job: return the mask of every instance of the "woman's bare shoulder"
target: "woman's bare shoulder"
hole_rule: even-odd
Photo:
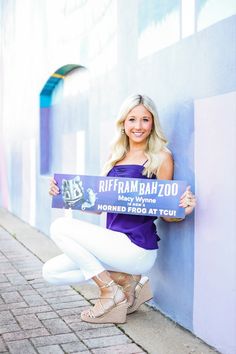
[[[160,158],[162,162],[170,162],[168,163],[172,162],[173,164],[173,156],[171,151],[167,148],[164,149],[159,152]]]
[[[160,155],[161,163],[157,173],[157,178],[162,179],[173,179],[174,163],[172,154],[170,150],[166,148],[159,153]]]

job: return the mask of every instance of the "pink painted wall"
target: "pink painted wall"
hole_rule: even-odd
[[[235,154],[236,150],[236,92],[224,94],[195,101],[195,157],[196,191],[198,198],[198,206],[196,210],[195,229],[195,257],[193,325],[194,333],[224,353],[235,354],[236,342],[236,212],[235,198],[236,194],[236,186],[235,182],[236,170]]]

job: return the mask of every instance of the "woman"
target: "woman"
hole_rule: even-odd
[[[57,245],[63,252],[63,254],[48,261],[43,268],[43,275],[46,280],[55,284],[73,284],[92,279],[99,286],[101,295],[93,307],[81,313],[81,319],[86,322],[99,323],[122,323],[126,321],[126,315],[135,311],[143,303],[152,298],[150,287],[147,278],[140,276],[150,270],[154,263],[156,258],[159,238],[156,233],[156,228],[154,223],[155,217],[150,216],[115,214],[107,214],[106,228],[73,219],[61,218],[54,221],[51,227],[51,237]],[[142,95],[132,95],[123,103],[117,121],[118,137],[112,146],[110,158],[104,167],[104,174],[108,176],[161,179],[167,180],[173,178],[174,163],[171,153],[166,147],[167,141],[161,129],[155,105],[149,97]],[[196,204],[195,197],[188,187],[180,199],[179,205],[185,209],[185,215],[191,214]],[[58,195],[59,189],[52,179],[49,192],[52,195]],[[162,218],[168,222],[181,221],[182,219]]]

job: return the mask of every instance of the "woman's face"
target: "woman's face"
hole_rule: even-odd
[[[125,133],[128,137],[129,138],[129,142],[135,144],[139,144],[146,143],[146,141],[150,134],[153,126],[153,118],[151,113],[141,104],[132,109],[128,114],[124,122],[124,125]]]

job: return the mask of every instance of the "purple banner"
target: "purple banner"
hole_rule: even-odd
[[[126,178],[95,176],[63,174],[55,174],[54,177],[58,184],[60,190],[60,194],[52,198],[52,208],[59,208],[99,212],[119,213],[128,214],[156,216],[163,216],[177,218],[185,218],[184,209],[178,205],[180,197],[184,192],[187,185],[185,181],[148,179]]]

